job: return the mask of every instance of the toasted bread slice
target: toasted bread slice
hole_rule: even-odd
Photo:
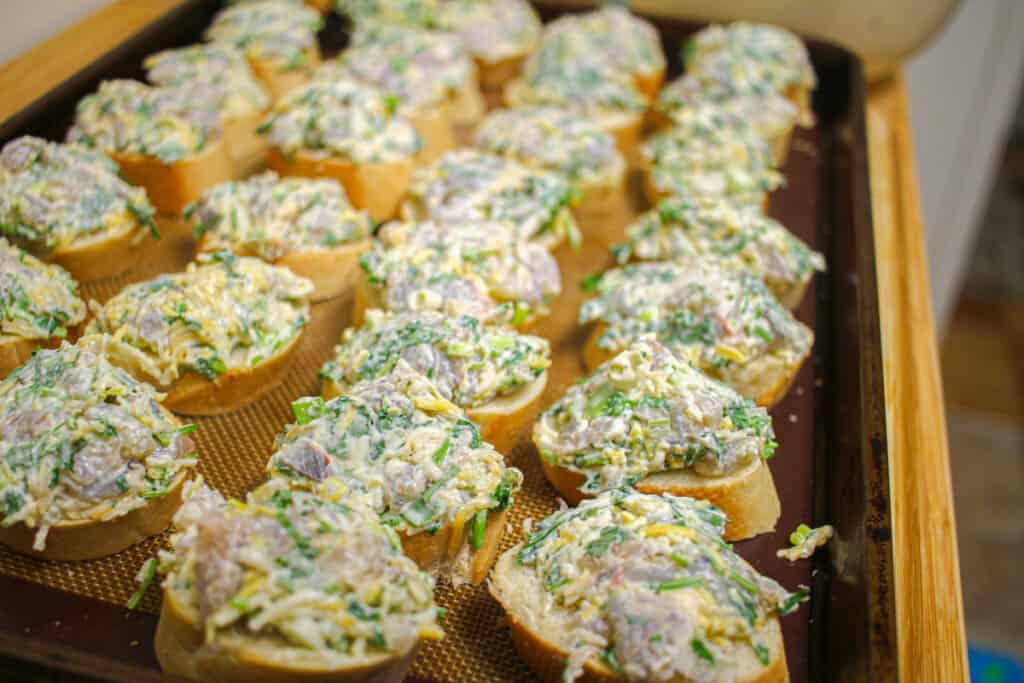
[[[447,568],[458,560],[459,555],[467,548],[470,540],[470,529],[467,525],[457,531],[452,525],[447,525],[432,533],[424,531],[413,535],[400,535],[403,552],[423,570],[433,575],[448,573]],[[496,559],[506,524],[508,510],[489,510],[483,544],[470,555],[468,577],[472,584],[480,584],[486,579]]]
[[[477,408],[466,410],[469,416],[480,428],[481,437],[486,441],[492,443],[499,452],[508,454],[523,436],[536,417],[547,381],[548,372],[544,371],[541,375],[515,393],[495,399]]]
[[[265,159],[268,146],[264,137],[256,131],[266,115],[267,111],[256,111],[250,114],[234,116],[223,121],[223,134],[225,143],[234,166],[236,178],[242,178],[259,170],[265,163]]]
[[[371,240],[361,240],[356,242],[322,250],[291,252],[278,260],[275,265],[286,267],[295,273],[311,280],[314,284],[313,302],[325,301],[342,295],[355,285],[362,273],[358,263],[359,257],[369,249]]]
[[[481,89],[488,95],[493,91],[499,91],[510,81],[517,77],[520,73],[527,55],[521,54],[508,57],[495,61],[487,61],[479,57],[475,58]]]
[[[446,101],[441,103],[409,112],[407,119],[416,130],[423,144],[418,156],[419,160],[423,163],[429,163],[457,146],[457,142],[453,128],[453,116],[452,103]]]
[[[291,160],[277,149],[271,148],[268,154],[268,167],[282,175],[292,175],[306,177],[326,177],[335,179],[342,184],[354,207],[366,210],[376,221],[383,221],[394,217],[410,182],[415,164],[413,159],[404,159],[392,162],[359,164],[340,158],[317,157],[302,151],[297,152]]]
[[[249,58],[250,65],[255,75],[266,88],[274,102],[279,101],[290,91],[308,82],[313,68],[321,62],[320,48],[315,44],[308,47],[303,51],[304,59],[302,68],[294,69],[282,69],[281,62],[256,59]]]
[[[633,74],[634,85],[649,101],[653,102],[656,98],[659,91],[665,79],[665,66],[646,72],[637,72]]]
[[[108,278],[120,274],[133,267],[138,261],[142,248],[148,244],[148,236],[134,224],[127,224],[115,232],[100,233],[87,239],[77,240],[70,246],[56,250],[49,260],[64,268],[79,282],[86,282]]]
[[[595,178],[589,179],[581,183],[579,188],[582,196],[579,202],[573,209],[575,214],[581,225],[581,231],[587,235],[589,226],[596,219],[602,218],[614,213],[628,206],[629,200],[626,185],[626,169],[623,167],[614,172]]]
[[[0,336],[0,380],[5,377],[12,371],[26,362],[36,348],[43,347],[53,348],[59,345],[61,340],[54,338],[49,340],[33,339],[25,339],[21,337],[7,336]]]
[[[182,472],[170,483],[166,495],[152,500],[147,504],[118,517],[102,521],[78,520],[61,523],[51,526],[47,534],[45,549],[38,551],[32,548],[38,530],[19,522],[7,528],[0,525],[0,542],[19,553],[48,560],[89,560],[114,554],[166,529],[181,503],[183,485],[191,475],[187,470]]]
[[[471,65],[471,74],[462,85],[454,91],[451,100],[451,119],[454,124],[461,126],[473,126],[483,117],[487,110],[486,102],[480,88],[476,71],[475,65]]]
[[[234,175],[234,168],[223,139],[210,140],[202,151],[179,161],[167,163],[157,158],[130,153],[111,152],[110,156],[118,163],[126,180],[131,183],[145,188],[151,202],[159,212],[180,216],[185,207],[197,199],[208,189],[222,182],[230,180]]]

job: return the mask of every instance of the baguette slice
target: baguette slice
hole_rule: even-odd
[[[453,127],[453,103],[449,101],[444,101],[440,103],[411,110],[406,117],[410,124],[414,127],[422,142],[422,147],[418,155],[418,159],[422,164],[431,162],[457,146],[457,142]]]
[[[516,393],[495,399],[479,407],[467,410],[468,416],[479,426],[482,439],[495,445],[496,449],[503,453],[510,453],[532,423],[539,411],[548,375],[547,370]]]
[[[223,120],[223,132],[224,140],[234,167],[234,177],[241,178],[256,172],[264,165],[268,146],[264,137],[257,132],[257,128],[267,115],[267,111],[257,111],[250,114],[233,116]]]
[[[315,44],[303,49],[303,67],[296,69],[283,69],[281,63],[275,60],[249,59],[253,72],[270,94],[273,101],[278,102],[291,91],[305,84],[310,80],[312,69],[321,62],[320,48]]]
[[[73,245],[55,250],[49,260],[64,268],[78,281],[85,282],[104,279],[118,275],[133,267],[139,260],[145,248],[152,247],[152,243],[134,224],[127,224],[117,231],[75,241]]]
[[[12,336],[0,336],[0,379],[2,379],[14,369],[22,365],[32,354],[35,349],[41,345],[45,346],[47,342],[43,340],[26,339]]]
[[[458,557],[468,545],[470,530],[468,525],[457,531],[449,524],[433,533],[424,531],[413,535],[400,535],[403,552],[423,570],[435,576],[451,572],[451,566],[458,562]],[[473,552],[469,561],[468,579],[474,585],[482,583],[487,577],[497,557],[506,525],[508,509],[499,511],[493,510],[488,513],[486,529],[482,546]]]
[[[161,212],[179,216],[185,208],[197,199],[208,189],[218,184],[233,179],[234,168],[222,138],[215,138],[207,143],[202,151],[179,161],[168,163],[156,158],[132,153],[111,152],[110,156],[118,163],[126,180],[132,184],[144,187],[154,207]]]
[[[354,207],[366,210],[376,221],[383,221],[394,217],[411,180],[415,163],[412,158],[382,163],[359,164],[340,158],[318,157],[303,151],[297,152],[291,160],[275,148],[270,148],[267,160],[269,168],[284,176],[289,175],[305,177],[326,177],[335,179],[342,184]]]

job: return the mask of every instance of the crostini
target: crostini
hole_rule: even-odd
[[[784,184],[784,176],[777,170],[771,145],[757,133],[747,120],[713,104],[685,110],[675,117],[673,127],[655,135],[644,143],[640,151],[644,173],[644,189],[652,205],[667,196],[680,195],[723,197],[739,205],[764,209],[767,204],[767,194]]]
[[[573,505],[600,492],[633,485],[641,492],[693,497],[713,503],[725,513],[729,521],[725,531],[726,540],[740,540],[773,530],[780,514],[780,504],[772,476],[765,462],[777,450],[771,420],[766,410],[691,366],[652,338],[641,338],[567,391],[566,395],[547,408],[534,425],[533,436],[547,478],[565,500]]]
[[[322,491],[340,483],[350,491],[345,500],[356,498],[380,516],[380,521],[397,532],[407,555],[432,575],[458,582],[482,583],[496,558],[506,521],[506,511],[523,478],[518,470],[504,465],[503,456],[481,438],[477,426],[467,419],[463,411],[444,398],[426,378],[400,359],[391,373],[373,381],[360,383],[328,402],[319,397],[301,398],[292,405],[297,421],[278,436],[268,468],[270,476],[286,478],[291,486]]]
[[[431,578],[403,555],[395,534],[363,512],[339,499],[289,489],[284,481],[270,481],[249,494],[245,501],[227,501],[203,485],[191,485],[184,504],[175,518],[170,550],[159,553],[164,595],[154,646],[159,665],[166,673],[215,683],[365,681],[401,683],[422,640],[442,638]]]
[[[402,208],[403,219],[415,221],[431,220],[443,224],[494,221],[506,223],[515,227],[520,239],[534,241],[551,250],[564,240],[574,245],[580,240],[579,231],[571,209],[577,198],[569,181],[558,174],[529,168],[513,160],[471,149],[458,149],[444,155],[429,166],[417,169],[410,184],[408,198]]]
[[[195,425],[184,425],[158,402],[162,395],[105,359],[106,338],[96,337],[73,346],[66,343],[56,350],[41,350],[0,384],[0,525],[0,542],[19,552],[54,560],[85,560],[112,554],[165,529],[180,504],[181,489],[197,460],[189,434]]]
[[[466,222],[441,225],[429,221],[420,223],[392,222],[382,227],[371,249],[359,261],[365,273],[356,294],[354,324],[359,325],[367,308],[381,308],[391,311],[440,310],[454,316],[466,314],[476,317],[499,317],[497,308],[507,309],[509,325],[523,330],[549,313],[551,304],[561,291],[561,280],[557,260],[542,246],[519,239],[514,229],[506,224]]]
[[[282,176],[323,177],[332,178],[340,182],[353,205],[368,212],[375,220],[384,221],[394,216],[410,182],[421,142],[413,126],[397,114],[392,102],[380,91],[351,79],[340,79],[329,81],[316,81],[293,92],[276,105],[260,130],[266,134],[269,143],[268,166]]]
[[[493,111],[483,120],[475,133],[475,146],[486,152],[510,158],[526,165],[562,174],[573,184],[579,195],[576,210],[585,229],[589,223],[581,219],[590,216],[599,217],[626,205],[626,164],[611,135],[595,123],[568,110],[553,107],[531,106]]]
[[[103,305],[93,304],[94,317],[86,333],[107,333],[113,337],[106,352],[112,361],[168,394],[163,404],[177,413],[211,415],[233,411],[252,402],[275,387],[288,370],[290,358],[309,319],[309,300],[314,284],[287,269],[266,264],[258,259],[219,252],[204,256],[181,273],[162,275],[148,281],[130,285]]]
[[[436,14],[436,24],[439,28],[457,33],[462,39],[476,62],[481,88],[487,91],[497,91],[509,81],[518,75],[527,56],[532,53],[538,43],[541,33],[541,21],[535,9],[525,0],[448,0],[440,4]]]
[[[792,594],[748,564],[721,539],[726,516],[708,503],[683,497],[651,495],[620,489],[555,513],[537,524],[526,540],[500,556],[491,577],[490,591],[505,610],[514,643],[521,657],[544,682],[575,681],[601,682],[636,681],[779,683],[789,680],[780,617],[792,612],[808,597],[805,589]]]
[[[391,313],[373,309],[366,312],[364,325],[346,330],[332,360],[320,369],[324,397],[330,398],[347,392],[354,384],[387,375],[402,358],[432,382],[444,397],[467,412],[470,419],[479,425],[481,437],[503,453],[508,453],[535,415],[547,380],[547,369],[551,363],[548,340],[539,337],[521,334],[505,328],[487,326],[483,320],[464,315],[456,319],[435,311]]]
[[[44,263],[0,237],[0,379],[27,360],[38,346],[56,346],[68,334],[69,328],[82,324],[86,314],[86,305],[79,297],[77,284],[60,266]]]
[[[148,81],[159,86],[175,86],[187,88],[197,97],[208,97],[220,112],[224,138],[228,153],[235,165],[236,174],[239,178],[256,170],[263,164],[266,151],[266,142],[256,131],[271,104],[270,97],[256,79],[242,50],[228,43],[209,43],[163,51],[147,57],[144,63]]]
[[[323,301],[343,294],[356,284],[360,275],[359,258],[370,246],[373,224],[369,214],[352,208],[342,187],[332,179],[279,178],[272,170],[248,179],[219,185],[186,210],[186,215],[195,225],[198,253],[230,252],[238,256],[252,256],[289,270],[313,282],[313,301]]]
[[[292,90],[306,83],[321,58],[316,34],[324,24],[319,12],[302,4],[280,0],[255,0],[229,6],[218,12],[203,35],[207,41],[232,44],[244,51],[254,73],[267,89],[274,101],[278,101]]]
[[[210,187],[233,178],[234,168],[222,136],[219,110],[206,98],[193,96],[186,87],[152,87],[133,80],[114,80],[101,83],[97,92],[82,99],[77,106],[74,124],[66,135],[68,142],[79,143],[102,150],[117,163],[125,179],[134,185],[143,187],[155,208],[162,213],[178,216],[185,207]]]
[[[85,282],[115,276],[131,268],[148,234],[159,238],[154,219],[155,211],[143,189],[131,186],[118,177],[118,165],[98,151],[77,145],[63,145],[24,135],[7,143],[0,154],[0,234],[39,258],[60,265],[78,281]]]
[[[591,287],[597,296],[582,303],[579,315],[580,324],[597,323],[583,348],[583,359],[588,370],[593,370],[645,334],[652,334],[676,355],[763,406],[774,405],[785,393],[812,348],[814,333],[790,314],[754,274],[703,255],[670,261],[633,264],[607,271]]]
[[[333,0],[334,9],[346,19],[353,28],[358,29],[363,27],[386,24],[419,27],[430,27],[435,26],[441,0]]]
[[[809,247],[777,221],[754,210],[742,209],[721,198],[707,195],[695,198],[677,196],[662,200],[656,207],[643,214],[626,229],[628,241],[612,248],[612,253],[620,265],[631,261],[668,260],[680,257],[707,255],[721,260],[732,266],[746,268],[762,279],[769,289],[787,308],[795,309],[802,300],[808,283],[815,273],[825,270],[824,256]]]

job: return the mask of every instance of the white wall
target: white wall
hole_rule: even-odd
[[[5,63],[33,46],[59,32],[105,5],[110,4],[111,0],[0,0],[0,64]],[[141,3],[146,0],[133,0]]]

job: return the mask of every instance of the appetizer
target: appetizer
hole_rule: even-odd
[[[518,328],[526,327],[548,314],[550,303],[561,293],[561,280],[557,260],[540,245],[520,240],[513,229],[505,224],[464,222],[442,225],[427,221],[422,223],[389,223],[380,230],[372,248],[360,261],[366,274],[356,295],[355,324],[359,324],[366,308],[381,308],[392,311],[441,310],[455,316],[466,314],[476,317],[499,317],[499,309],[507,310],[510,324]]]
[[[132,184],[145,188],[149,198],[158,211],[175,216],[207,189],[232,177],[234,170],[221,134],[220,112],[211,102],[186,88],[170,87],[152,87],[132,80],[113,80],[101,83],[97,92],[82,99],[77,106],[75,121],[67,136],[67,141],[97,148],[116,161],[125,179]]]
[[[177,412],[200,415],[222,414],[247,405],[274,388],[288,371],[288,362],[309,319],[309,300],[314,284],[284,268],[272,266],[257,259],[222,252],[206,255],[180,273],[162,275],[148,281],[130,285],[102,306],[93,304],[94,319],[86,331],[111,334],[112,339],[107,351],[110,360],[168,393],[164,405]]]
[[[541,35],[541,22],[535,10],[526,0],[447,0],[439,5],[436,15],[436,24],[439,28],[457,33],[461,37],[476,63],[481,87],[487,90],[497,90],[519,73],[526,58],[535,48]]]
[[[0,237],[0,378],[24,362],[38,346],[55,346],[68,334],[68,328],[80,324],[85,318],[86,306],[79,297],[77,283],[59,266],[44,263]]]
[[[465,222],[499,221],[514,226],[520,239],[534,241],[551,250],[567,238],[572,245],[578,243],[579,233],[570,208],[577,198],[571,184],[558,174],[532,169],[512,160],[470,149],[459,149],[446,154],[429,166],[416,170],[409,188],[409,196],[403,207],[403,217],[407,220],[430,220],[443,224]]]
[[[104,358],[107,338],[95,337],[73,346],[66,343],[56,350],[41,350],[0,384],[0,541],[17,551],[49,559],[85,560],[112,554],[165,529],[180,503],[181,489],[197,459],[189,434],[195,425],[184,425],[158,402],[162,396],[151,386],[139,381]]]
[[[689,109],[677,116],[673,127],[650,138],[641,149],[645,174],[644,182],[646,194],[653,205],[666,196],[681,195],[724,197],[737,204],[750,207],[765,208],[768,193],[784,184],[784,177],[777,171],[771,145],[755,131],[748,121],[714,105],[699,108]]]
[[[791,593],[750,566],[721,539],[726,516],[710,504],[683,497],[649,495],[628,490],[607,492],[574,508],[564,509],[542,520],[524,542],[502,554],[491,577],[490,591],[505,610],[518,653],[543,681],[735,681],[739,683],[765,683],[789,680],[779,617],[793,612],[807,597],[806,589]]]
[[[358,258],[370,247],[373,221],[365,212],[354,209],[349,202],[342,187],[332,179],[279,178],[272,170],[245,180],[222,184],[209,191],[186,211],[186,216],[195,222],[199,253],[230,252],[238,256],[252,256],[289,270],[312,281],[314,286],[313,301],[321,301],[341,295],[355,282],[359,272]]]
[[[794,309],[801,303],[807,285],[814,273],[825,270],[824,257],[811,249],[777,221],[756,211],[737,207],[727,200],[710,196],[691,198],[678,196],[663,200],[653,209],[641,215],[626,231],[628,241],[613,248],[612,252],[620,264],[635,260],[667,260],[681,257],[709,255],[734,266],[748,269],[762,279],[768,288],[787,308]]]
[[[518,108],[497,110],[487,116],[475,132],[475,145],[483,151],[512,159],[529,166],[560,173],[572,183],[580,196],[577,210],[584,214],[605,214],[626,202],[626,166],[613,137],[595,123],[568,110],[543,106],[528,106]]]
[[[399,534],[406,555],[431,574],[460,582],[482,583],[496,557],[512,496],[519,488],[523,476],[516,468],[506,468],[502,455],[482,439],[477,428],[425,378],[400,359],[391,373],[380,378],[355,385],[343,395],[325,402],[321,397],[300,399],[292,405],[297,421],[278,436],[268,469],[272,477],[283,477],[293,487],[329,490],[338,480],[349,493],[346,499],[357,498]]]
[[[582,303],[579,316],[580,324],[597,323],[583,350],[584,363],[590,371],[629,346],[642,335],[655,334],[656,339],[685,361],[763,406],[773,405],[784,395],[811,348],[814,334],[775,299],[761,280],[748,271],[703,256],[681,258],[674,261],[633,264],[608,271],[592,285],[597,297]]]
[[[163,51],[145,58],[144,65],[147,71],[147,80],[158,86],[175,86],[188,89],[195,97],[209,98],[220,114],[224,138],[239,177],[255,170],[263,163],[267,144],[255,131],[271,104],[268,94],[256,79],[242,50],[228,43],[209,43]]]
[[[722,510],[729,520],[724,535],[729,540],[742,540],[774,529],[781,507],[766,461],[777,448],[768,411],[691,366],[652,338],[641,338],[580,382],[543,413],[534,426],[533,438],[549,481],[571,505],[600,492],[633,485],[642,492],[688,496],[709,501]]]
[[[118,275],[131,267],[147,234],[159,238],[154,221],[154,210],[144,189],[130,186],[119,177],[117,165],[101,153],[79,145],[63,145],[24,135],[7,143],[0,154],[0,234],[40,258],[58,264],[79,281],[89,281]]]
[[[165,672],[197,680],[224,683],[248,683],[254,681],[374,681],[396,683],[402,681],[422,640],[442,638],[431,578],[403,555],[395,534],[362,511],[337,498],[290,490],[283,481],[270,481],[249,494],[245,501],[225,500],[202,484],[194,484],[175,520],[169,550],[160,553],[164,598],[155,639],[156,656]]]
[[[417,27],[430,27],[435,26],[441,0],[334,0],[334,7],[341,14],[357,29],[368,26],[387,24]]]
[[[712,25],[695,34],[684,47],[683,56],[687,73],[698,73],[731,71],[730,79],[743,90],[756,93],[773,92],[785,96],[798,108],[801,125],[812,126],[814,119],[809,95],[816,85],[816,77],[806,47],[799,37],[783,28],[769,25],[739,22],[726,25]],[[715,64],[722,59],[726,64]]]
[[[391,313],[373,309],[366,312],[366,321],[361,327],[347,329],[335,351],[335,358],[323,366],[319,376],[324,380],[323,395],[329,398],[345,393],[356,383],[381,377],[393,371],[400,360],[404,360],[433,383],[444,398],[466,411],[470,419],[479,425],[482,438],[504,454],[510,451],[521,431],[533,418],[547,381],[547,369],[551,362],[549,345],[546,339],[486,325],[484,321],[467,315],[455,319],[435,311]]]
[[[314,68],[321,60],[316,34],[323,24],[323,19],[316,10],[287,0],[258,0],[232,5],[219,11],[204,34],[205,40],[231,44],[243,50],[255,74],[276,101],[292,90],[307,82]]]
[[[367,211],[375,220],[382,221],[393,217],[409,183],[421,143],[413,126],[396,114],[394,103],[378,90],[350,79],[317,81],[295,91],[278,103],[260,130],[266,135],[271,148],[268,157],[268,166],[282,175],[333,178],[340,183],[354,206]]]

